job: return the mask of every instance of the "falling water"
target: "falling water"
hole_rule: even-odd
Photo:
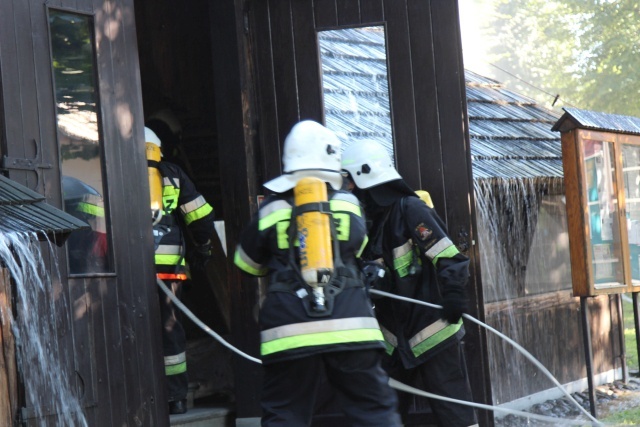
[[[62,362],[63,356],[57,343],[56,314],[61,308],[54,305],[61,304],[62,298],[56,300],[50,276],[47,271],[36,235],[32,233],[0,233],[0,266],[4,265],[15,285],[15,293],[14,297],[15,313],[8,313],[17,348],[18,364],[24,379],[24,391],[29,409],[28,418],[38,418],[38,426],[88,426],[78,399],[70,384],[73,373],[68,372]]]
[[[546,179],[532,178],[506,179],[497,178],[489,180],[474,180],[484,300],[487,312],[487,322],[522,345],[535,342],[537,355],[543,352],[551,353],[558,344],[551,342],[554,338],[550,333],[531,336],[531,331],[544,330],[544,325],[527,324],[537,319],[536,314],[523,312],[526,307],[525,297],[565,289],[570,285],[570,268],[565,214],[560,179]],[[497,404],[521,397],[512,395],[514,391],[526,391],[528,386],[541,379],[537,371],[510,346],[496,337],[488,336],[490,370],[492,374],[492,391]]]

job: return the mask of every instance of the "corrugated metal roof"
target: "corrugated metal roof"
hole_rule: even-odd
[[[562,156],[560,135],[552,130],[553,125],[558,119],[559,115],[536,104],[534,100],[506,89],[498,82],[467,70],[465,74],[473,177],[477,179],[506,178],[537,178],[550,177],[563,178]]]
[[[0,233],[17,232],[34,232],[44,235],[62,245],[69,232],[90,227],[86,223],[46,203],[42,195],[0,175]]]
[[[558,120],[559,114],[539,106],[533,99],[506,89],[499,82],[466,70],[465,75],[473,175],[476,180],[495,177],[514,178],[563,177],[560,135],[552,130],[553,124]],[[326,125],[337,133],[346,144],[356,139],[371,138],[380,141],[392,152],[393,148],[384,32],[373,28],[361,28],[335,31],[323,31],[319,33],[323,80]]]
[[[597,112],[573,108],[562,108],[566,112],[557,122],[553,127],[553,130],[559,130],[561,123],[570,118],[574,120],[578,126],[582,128],[608,132],[624,133],[640,135],[640,118],[635,117]]]

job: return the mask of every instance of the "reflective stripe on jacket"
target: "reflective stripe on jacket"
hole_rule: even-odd
[[[447,234],[445,225],[435,212],[417,197],[405,197],[404,202],[398,201],[389,207],[386,212],[373,220],[372,233],[381,241],[371,242],[365,250],[365,259],[377,259],[382,257],[393,273],[393,292],[405,297],[441,305],[441,290],[448,286],[465,288],[468,278],[468,258],[460,253]],[[412,368],[422,363],[447,343],[464,335],[463,323],[451,324],[440,318],[441,311],[421,305],[384,298],[376,301],[376,313],[384,334],[388,353],[400,358],[405,368]],[[383,226],[383,233],[374,233],[373,228]]]
[[[260,312],[259,321],[261,331],[261,355],[265,364],[331,351],[340,351],[370,348],[383,348],[383,337],[372,309],[372,305],[366,293],[362,275],[357,267],[356,260],[366,241],[365,224],[358,200],[350,193],[340,191],[329,193],[329,203],[339,244],[340,254],[344,267],[334,270],[333,279],[346,286],[335,298],[332,314],[326,317],[310,317],[302,304],[308,288],[289,265],[289,242],[288,231],[293,208],[291,192],[272,197],[264,201],[257,215],[243,231],[233,261],[244,272],[257,276],[270,275],[270,283]],[[295,252],[295,262],[299,262],[297,248],[292,248]]]
[[[154,228],[154,233],[162,234],[155,252],[155,262],[157,274],[174,274],[176,278],[185,276],[186,268],[184,238],[182,233],[181,226],[187,227],[197,244],[207,242],[215,230],[213,209],[196,189],[195,185],[178,165],[165,161],[161,161],[159,169],[163,177],[163,220]]]

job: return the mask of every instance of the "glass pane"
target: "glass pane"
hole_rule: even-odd
[[[102,160],[102,146],[98,120],[98,96],[94,63],[93,21],[90,17],[61,11],[49,10],[49,19],[54,77],[58,143],[60,147],[63,196],[65,210],[90,224],[91,229],[73,232],[67,241],[70,274],[101,273],[113,271],[107,230],[108,222],[106,215]]]
[[[557,290],[571,289],[572,284],[568,229],[564,196],[560,195],[543,195],[535,227],[535,232],[525,270],[526,280],[526,295],[531,295],[559,291]]]
[[[624,286],[620,231],[620,227],[618,223],[617,186],[615,170],[615,161],[613,149],[613,143],[604,141],[583,140],[583,150],[585,165],[585,188],[588,199],[588,204],[590,223],[591,250],[592,258],[594,283],[597,290],[609,287]]]
[[[626,204],[626,213],[629,245],[630,261],[632,277],[632,284],[635,286],[640,286],[640,145],[622,144],[622,154],[624,185]]]
[[[387,71],[387,59],[384,26],[322,31],[318,33],[322,70],[322,80],[326,126],[338,134],[345,147],[352,141],[360,139],[373,139],[383,144],[393,157],[393,141]]]

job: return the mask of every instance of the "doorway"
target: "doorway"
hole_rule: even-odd
[[[135,2],[135,12],[143,106],[145,123],[164,122],[167,126],[154,129],[162,141],[163,159],[179,165],[193,181],[199,191],[214,209],[220,240],[214,243],[213,258],[204,269],[191,269],[189,278],[183,287],[182,301],[194,315],[214,331],[226,338],[229,333],[229,307],[225,281],[226,261],[219,163],[218,136],[214,86],[214,68],[216,64],[212,54],[212,26],[209,0],[196,0],[189,3],[189,8],[178,2],[155,2],[143,0]],[[189,404],[193,398],[194,405],[234,402],[232,359],[233,355],[187,317],[183,315],[182,322],[187,334],[187,361],[189,380]],[[186,239],[186,258],[188,263],[193,243],[184,232]]]

